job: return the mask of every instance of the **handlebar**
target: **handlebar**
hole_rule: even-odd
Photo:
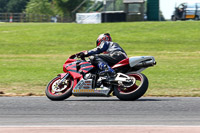
[[[72,59],[81,58],[81,60],[85,60],[85,57],[80,57],[76,54],[71,55],[69,58]]]
[[[69,59],[73,59],[77,58],[76,54],[74,54],[70,56]]]

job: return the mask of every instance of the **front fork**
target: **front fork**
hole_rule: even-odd
[[[69,75],[69,73],[63,73],[58,75],[62,76],[61,77],[61,80],[59,84],[57,85],[60,87],[61,87],[66,84],[65,82],[67,78]]]

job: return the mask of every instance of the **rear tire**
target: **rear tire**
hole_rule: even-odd
[[[118,86],[114,86],[114,94],[121,100],[130,100],[128,101],[136,100],[142,96],[144,95],[148,88],[148,80],[146,76],[144,74],[140,73],[135,73],[133,74],[127,74],[131,77],[134,77],[136,80],[136,82],[132,87],[126,88],[122,88]],[[139,85],[137,82],[140,82]]]
[[[58,76],[56,77],[50,81],[46,88],[45,92],[47,97],[51,100],[54,101],[59,101],[64,100],[71,96],[72,94],[73,85],[74,83],[73,79],[70,76],[65,80],[68,81],[66,85],[64,85],[61,87],[60,88],[60,92],[59,89],[56,93],[55,89],[54,89],[57,84],[61,80],[61,76]]]

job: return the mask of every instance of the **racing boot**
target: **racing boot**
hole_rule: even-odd
[[[112,78],[114,78],[116,75],[115,71],[106,63],[104,62],[100,62],[99,64],[98,62],[98,67],[101,71],[102,70],[99,74],[103,76],[107,75]]]

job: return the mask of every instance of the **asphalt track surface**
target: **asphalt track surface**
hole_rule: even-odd
[[[179,133],[178,132],[184,133],[193,129],[193,133],[200,132],[200,97],[194,97],[196,98],[188,97],[143,97],[136,101],[121,101],[114,97],[100,97],[102,98],[94,97],[71,97],[64,101],[51,101],[45,97],[0,97],[0,131],[10,133],[18,131],[18,133],[22,130],[25,131],[29,126],[29,129],[34,127],[34,129],[39,128],[38,130],[51,133],[50,131],[54,131],[54,129],[65,131],[61,129],[66,127],[69,132],[76,131],[77,127],[81,127],[82,131],[86,130],[86,132],[92,131],[98,128],[99,131],[104,130],[112,132],[116,132],[121,130],[119,128],[124,129],[121,131],[125,131],[128,129],[133,129],[131,131],[140,131],[138,132],[143,133],[141,130],[147,129],[145,133],[151,131],[158,131],[155,129],[159,129],[158,132],[166,131],[172,133],[173,130],[169,128],[178,129],[173,132]],[[45,129],[52,129],[48,132]],[[19,128],[23,126],[23,129]],[[40,127],[44,127],[41,130]],[[166,130],[167,127],[170,130]],[[113,131],[116,129],[118,131]],[[69,129],[73,129],[71,131]],[[5,128],[10,127],[12,128]],[[38,131],[35,132],[39,133]]]
[[[45,97],[0,97],[0,126],[7,125],[19,126],[40,125],[102,125],[200,125],[200,98],[182,98],[174,97],[176,98],[152,97],[144,97],[136,101],[121,101],[114,97],[104,97],[100,98],[94,97],[72,97],[64,101],[51,101]]]

